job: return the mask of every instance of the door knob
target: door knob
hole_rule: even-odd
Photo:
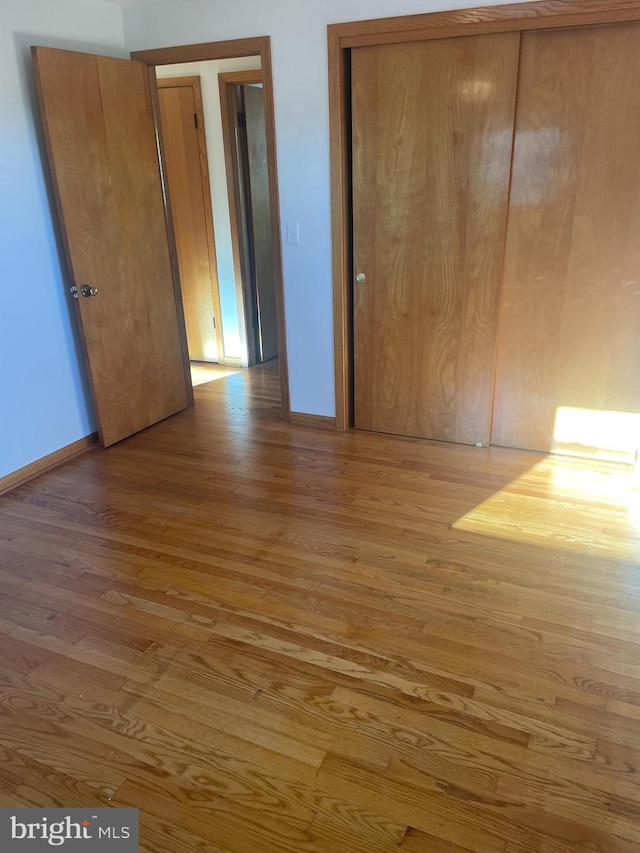
[[[73,285],[69,287],[69,291],[72,296],[74,299],[78,299],[78,290],[76,285]]]
[[[81,286],[81,293],[84,297],[88,297],[97,295],[98,289],[85,284]]]
[[[356,276],[356,281],[358,282],[362,282],[366,281],[366,274],[364,273],[358,273]]]

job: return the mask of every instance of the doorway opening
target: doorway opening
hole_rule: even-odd
[[[259,56],[157,66],[156,72],[164,148],[166,177],[171,199],[176,246],[192,380],[203,372],[197,364],[206,363],[246,367],[278,357],[278,347],[272,231],[269,197],[263,79]]]
[[[190,360],[235,367],[245,367],[277,358],[284,418],[289,419],[288,371],[284,319],[279,209],[275,144],[275,126],[269,37],[133,52],[130,58],[147,64],[152,85],[165,192],[167,228],[175,266],[182,272],[179,261],[179,225],[177,221],[181,190],[173,189],[167,156],[167,131],[163,123],[161,93],[173,85],[161,81],[198,76],[201,90],[206,147],[205,159],[209,176],[211,207],[208,273],[204,262],[200,264],[201,278],[212,284],[199,310],[212,341],[212,328],[216,343],[204,354],[202,350]],[[236,95],[252,118],[245,135],[234,133],[235,149],[228,145],[223,133],[215,141],[210,132],[210,124],[229,122],[228,101],[221,99],[221,91],[228,83],[224,75],[250,73],[259,79],[240,79]],[[206,66],[215,66],[216,92],[208,105],[204,73]],[[185,349],[189,336],[189,320],[186,316],[184,335]],[[229,182],[234,160],[238,177],[236,182]],[[188,300],[178,293],[177,297],[189,312]],[[188,80],[172,88],[185,88],[192,84]],[[259,133],[255,129],[255,116],[260,119]],[[218,164],[215,172],[210,162],[216,158]],[[238,218],[238,210],[244,211],[244,222]],[[235,115],[234,126],[242,124]],[[182,109],[188,116],[190,107]],[[232,194],[231,185],[239,191]]]
[[[261,70],[219,75],[220,96],[231,226],[231,237],[237,264],[236,279],[240,281],[249,364],[263,363],[277,357],[278,349],[273,252],[273,237],[269,203],[269,192],[264,111],[264,91]]]

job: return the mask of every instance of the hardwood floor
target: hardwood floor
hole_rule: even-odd
[[[213,381],[226,378],[236,373],[241,372],[241,368],[224,366],[216,363],[211,363],[190,361],[190,372],[193,387]]]
[[[269,365],[197,387],[196,406],[106,451],[94,450],[0,499],[0,806],[134,806],[140,809],[141,849],[150,853],[383,853],[515,853],[640,850],[640,498],[628,469],[509,450],[464,447],[361,433],[333,434],[279,423],[278,379]]]

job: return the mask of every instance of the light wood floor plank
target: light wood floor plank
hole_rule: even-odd
[[[140,809],[141,849],[149,853],[534,853],[630,853],[640,846],[640,499],[630,468],[496,448],[477,448],[372,434],[323,432],[281,423],[277,366],[268,364],[196,387],[196,406],[106,451],[96,449],[0,498],[0,806],[134,806]]]

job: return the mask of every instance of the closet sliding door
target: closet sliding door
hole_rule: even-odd
[[[523,33],[512,185],[501,312],[492,443],[512,447],[632,458],[640,440],[640,24]]]
[[[352,49],[354,328],[355,427],[364,429],[466,443],[489,442],[498,310],[508,202],[520,33],[505,33]]]

